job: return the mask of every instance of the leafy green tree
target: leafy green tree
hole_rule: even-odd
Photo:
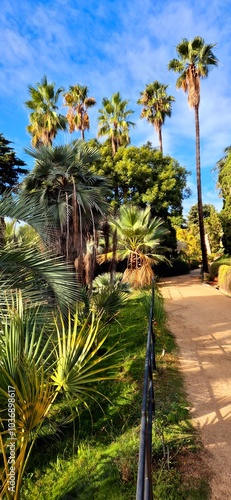
[[[127,118],[134,112],[126,107],[130,100],[122,100],[120,92],[112,94],[111,100],[107,98],[103,98],[102,103],[102,107],[99,111],[99,115],[98,119],[99,125],[98,132],[98,136],[102,137],[106,136],[110,141],[112,150],[112,156],[114,156],[118,150],[119,146],[129,144],[130,140],[129,131],[130,127],[136,125]]]
[[[1,132],[0,137],[0,195],[2,195],[5,191],[10,190],[16,191],[18,186],[19,177],[28,173],[28,170],[24,168],[27,164],[25,162],[17,157],[15,152],[11,146],[10,147],[11,141],[7,140]],[[0,246],[4,246],[5,240],[5,222],[4,217],[0,217]]]
[[[195,259],[196,260],[201,261],[201,254],[200,241],[197,234],[195,236],[194,231],[194,227],[184,228],[179,228],[179,226],[176,230],[177,243],[178,249],[178,253],[183,256],[186,257],[189,262],[190,262]]]
[[[182,216],[182,200],[190,195],[190,191],[187,187],[187,176],[189,173],[185,168],[180,166],[178,162],[169,156],[163,156],[160,151],[154,149],[150,143],[140,147],[132,146],[120,147],[113,159],[110,155],[110,149],[108,145],[104,144],[100,146],[101,159],[93,166],[94,171],[108,179],[111,185],[111,194],[108,201],[114,206],[116,196],[119,205],[126,203],[138,204],[143,209],[148,203],[151,207],[152,216],[157,216],[163,218],[178,216]]]
[[[219,215],[216,210],[214,206],[210,204],[203,204],[203,215],[205,231],[207,239],[207,247],[208,253],[215,254],[221,250],[221,241],[223,232],[221,223]],[[190,208],[187,219],[189,228],[194,229],[194,233],[199,239],[198,228],[199,222],[198,207],[197,203]]]
[[[223,158],[217,163],[218,175],[218,186],[221,195],[223,199],[223,205],[222,209],[220,213],[220,219],[222,224],[223,232],[223,237],[222,239],[225,253],[231,254],[231,147],[227,147],[225,150],[225,154]]]
[[[5,190],[12,189],[16,190],[20,175],[28,174],[28,170],[24,168],[27,164],[25,162],[17,157],[15,151],[10,145],[12,142],[6,139],[2,133],[0,135],[0,194],[3,194]]]
[[[196,204],[194,204],[190,209],[188,214],[187,219],[189,225],[193,224],[194,225],[198,225],[199,223],[198,205]],[[203,216],[204,220],[209,216],[213,208],[215,209],[216,208],[209,204],[203,204]]]
[[[88,109],[96,104],[96,100],[92,97],[88,97],[88,87],[77,84],[73,86],[70,86],[68,91],[64,95],[64,106],[68,106],[67,120],[69,125],[69,132],[71,133],[78,129],[81,133],[81,136],[84,141],[85,137],[85,130],[90,130],[90,122],[88,113]]]
[[[148,122],[152,124],[155,128],[158,134],[159,144],[160,151],[163,152],[162,131],[162,127],[164,123],[167,116],[170,117],[172,112],[172,103],[176,99],[172,96],[167,94],[168,85],[164,85],[157,81],[155,81],[147,85],[144,91],[140,92],[141,96],[137,103],[142,105],[143,107],[141,114],[141,118],[146,118]]]
[[[151,210],[149,206],[142,210],[138,206],[123,205],[119,211],[118,217],[110,219],[111,226],[117,230],[118,245],[116,253],[116,260],[122,260],[127,259],[127,267],[123,278],[125,282],[128,282],[135,286],[143,286],[151,283],[153,276],[152,265],[161,261],[168,261],[162,253],[167,249],[161,245],[169,230],[164,225],[164,221],[156,217],[151,220]],[[101,263],[112,258],[114,253],[110,252],[98,256],[98,261]]]
[[[180,73],[176,83],[176,88],[181,88],[188,93],[188,103],[190,107],[194,109],[195,117],[196,149],[196,166],[197,182],[198,204],[199,222],[202,257],[203,272],[208,273],[208,265],[203,218],[202,198],[201,179],[200,139],[199,116],[200,94],[200,79],[207,77],[211,68],[218,65],[218,60],[214,54],[212,49],[215,47],[215,44],[205,44],[203,38],[197,36],[192,40],[190,41],[185,38],[177,45],[176,49],[179,59],[174,59],[170,61],[168,67],[175,72]]]
[[[17,227],[16,232],[16,236],[21,243],[28,246],[29,247],[34,247],[38,248],[43,246],[42,244],[42,240],[38,233],[35,230],[35,229],[27,224],[22,224]]]
[[[25,102],[26,107],[31,111],[29,118],[30,122],[29,126],[27,126],[27,130],[32,137],[32,145],[36,147],[43,145],[51,145],[59,130],[65,130],[67,121],[65,116],[61,115],[58,111],[58,102],[60,95],[64,90],[63,87],[55,88],[55,83],[49,83],[45,75],[42,80],[36,84],[36,87],[29,85],[28,88],[31,99]]]
[[[8,248],[13,248],[23,246],[31,247],[36,249],[40,247],[43,249],[42,240],[36,230],[32,227],[27,224],[19,224],[17,220],[7,220],[5,224],[5,233],[4,231],[5,246]]]

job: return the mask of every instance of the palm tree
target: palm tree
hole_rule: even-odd
[[[102,103],[102,107],[99,111],[99,115],[98,119],[99,123],[98,135],[99,137],[106,136],[110,139],[112,148],[112,153],[114,157],[120,145],[129,144],[130,140],[129,131],[130,126],[134,126],[136,124],[128,120],[128,117],[134,112],[126,107],[130,101],[126,100],[122,100],[119,92],[112,94],[111,100],[107,98],[103,98]]]
[[[96,100],[92,97],[88,97],[88,87],[77,84],[78,85],[70,86],[68,91],[64,95],[64,105],[68,107],[67,119],[69,126],[69,131],[71,134],[75,130],[81,131],[81,136],[84,141],[85,130],[90,130],[90,125],[89,116],[87,110],[96,104]]]
[[[156,217],[150,220],[150,206],[142,210],[136,206],[123,205],[120,209],[117,219],[110,219],[111,228],[116,228],[117,232],[118,245],[116,253],[116,261],[127,259],[127,268],[123,276],[123,280],[130,283],[135,286],[143,286],[151,283],[153,276],[152,265],[161,261],[168,261],[162,253],[166,248],[161,245],[164,238],[169,232],[164,226],[164,221]],[[113,252],[97,256],[100,264],[113,258]]]
[[[203,38],[197,36],[192,40],[183,39],[177,46],[176,50],[180,59],[174,59],[169,62],[168,69],[181,74],[180,75],[177,80],[176,85],[177,88],[181,88],[188,93],[188,103],[190,107],[194,109],[195,115],[196,150],[196,165],[197,183],[198,207],[200,234],[202,257],[202,275],[203,277],[203,272],[208,273],[208,264],[203,217],[203,210],[201,180],[200,144],[199,112],[200,98],[200,79],[207,77],[211,68],[218,65],[218,60],[212,50],[216,44],[205,44]]]
[[[53,147],[49,146],[26,150],[35,160],[35,167],[28,175],[22,185],[23,192],[28,194],[43,208],[47,218],[44,234],[48,238],[46,242],[58,255],[63,255],[68,262],[73,264],[80,276],[81,281],[84,281],[84,258],[87,264],[87,249],[91,250],[93,262],[95,257],[95,238],[97,222],[107,210],[106,196],[107,192],[106,180],[92,172],[90,168],[93,162],[99,160],[99,153],[97,147],[91,147],[79,139],[68,145]],[[93,240],[93,251],[87,243],[91,240],[90,235]],[[53,230],[49,231],[53,222]]]
[[[134,112],[126,107],[130,101],[121,99],[120,91],[112,95],[111,100],[107,98],[103,98],[102,103],[103,107],[99,111],[98,121],[99,121],[98,137],[107,136],[111,143],[112,155],[114,157],[120,146],[129,144],[130,142],[129,130],[130,126],[135,126],[135,123],[127,119]],[[115,228],[113,236],[113,257],[111,267],[111,281],[113,281],[113,275],[116,270],[116,259],[115,259],[117,243],[117,232]],[[118,184],[115,187],[115,202],[118,203]],[[114,210],[114,216],[116,213],[116,207]]]
[[[166,116],[170,117],[172,112],[172,105],[171,103],[175,101],[174,97],[166,93],[168,86],[160,83],[158,81],[154,81],[154,82],[147,85],[144,91],[140,93],[142,97],[136,102],[144,106],[141,113],[141,118],[146,118],[148,122],[152,124],[155,128],[158,134],[160,151],[163,153],[162,135],[162,127],[165,121]]]
[[[66,117],[58,113],[58,107],[57,105],[60,94],[64,91],[63,87],[59,87],[56,91],[55,87],[55,83],[48,83],[46,75],[42,80],[36,84],[36,88],[30,85],[28,87],[31,99],[25,102],[26,107],[32,111],[29,118],[31,124],[27,126],[27,130],[32,136],[32,145],[36,147],[43,145],[51,145],[59,130],[66,130]]]
[[[0,266],[1,270],[0,283],[0,304],[5,300],[9,293],[17,288],[21,290],[26,303],[41,304],[47,315],[52,313],[56,306],[66,314],[67,308],[74,310],[76,307],[76,301],[81,299],[81,292],[76,282],[76,277],[73,271],[73,266],[68,265],[62,258],[56,257],[45,247],[41,248],[39,243],[36,247],[21,240],[7,245],[0,249]],[[13,196],[5,195],[0,201],[0,216],[15,220],[22,222],[33,230],[33,234],[37,234],[42,240],[46,223],[46,216],[38,203],[35,204],[34,199],[29,195],[24,195],[21,199],[18,194]]]

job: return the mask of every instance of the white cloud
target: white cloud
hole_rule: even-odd
[[[0,130],[14,140],[19,151],[30,142],[25,130],[27,112],[23,103],[28,98],[27,85],[39,82],[45,73],[50,80],[66,87],[77,82],[88,85],[90,92],[97,100],[97,106],[90,111],[91,129],[89,137],[97,134],[97,111],[104,96],[109,97],[119,89],[124,99],[130,99],[129,107],[135,111],[134,116],[137,126],[131,132],[132,142],[138,145],[151,141],[154,146],[158,147],[157,133],[145,121],[139,119],[141,108],[135,103],[146,84],[156,79],[169,85],[168,92],[176,97],[171,119],[167,119],[163,131],[164,153],[174,156],[181,164],[192,171],[192,183],[195,179],[195,144],[194,113],[188,109],[187,96],[175,89],[176,75],[167,69],[168,61],[175,57],[175,47],[183,37],[191,38],[199,34],[209,43],[217,43],[215,50],[220,63],[202,83],[200,115],[201,135],[201,163],[205,200],[214,199],[214,204],[220,202],[211,170],[222,155],[224,148],[231,144],[230,49],[231,26],[230,21],[231,6],[228,0],[200,0],[168,0],[164,1],[140,0],[133,2],[129,0],[107,0],[103,2],[66,0],[47,1],[23,0],[13,1],[1,0],[0,20],[1,24],[0,53],[1,68],[0,75],[0,101],[1,105]],[[183,204],[194,204],[195,194]]]

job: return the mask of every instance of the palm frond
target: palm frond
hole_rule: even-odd
[[[42,254],[34,248],[21,247],[8,250],[0,249],[0,268],[1,272],[0,279],[0,295],[4,296],[6,290],[10,288],[24,290],[24,296],[29,300],[36,300],[48,304],[54,307],[55,303],[63,310],[69,307],[71,308],[75,307],[76,301],[81,299],[81,291],[77,286],[76,279],[71,267],[66,264],[61,258],[51,256],[51,252],[47,251]]]

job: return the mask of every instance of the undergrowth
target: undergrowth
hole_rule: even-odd
[[[90,498],[96,500],[135,500],[142,396],[147,329],[147,313],[151,295],[149,290],[145,292],[136,292],[132,293],[116,321],[107,325],[108,336],[107,347],[116,346],[117,353],[113,362],[118,362],[117,376],[115,380],[105,381],[98,384],[98,389],[106,398],[99,394],[95,400],[88,399],[88,407],[79,405],[79,419],[63,428],[52,438],[39,439],[36,443],[24,481],[22,491],[22,500],[86,500]],[[197,476],[190,477],[190,467],[186,475],[182,470],[182,465],[185,455],[196,462],[200,454],[200,447],[195,432],[190,423],[188,403],[185,394],[181,375],[178,370],[177,351],[173,336],[167,330],[165,324],[165,313],[156,311],[156,319],[154,325],[156,337],[156,356],[157,370],[154,377],[156,416],[153,425],[153,479],[154,499],[165,500],[196,500],[209,498],[209,488],[203,471]]]

